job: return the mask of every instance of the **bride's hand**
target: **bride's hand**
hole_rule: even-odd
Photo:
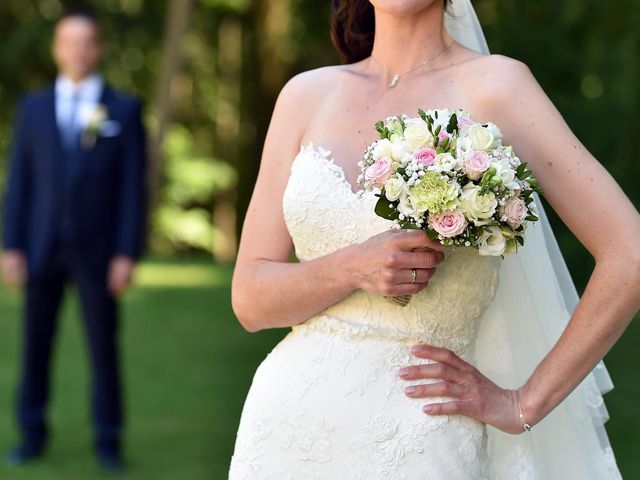
[[[514,434],[523,432],[523,424],[520,418],[516,391],[500,388],[474,367],[450,350],[425,344],[415,344],[410,351],[418,358],[430,359],[436,362],[402,367],[398,373],[403,380],[439,379],[434,383],[405,387],[405,394],[412,398],[451,397],[456,400],[440,403],[428,403],[423,406],[423,411],[430,415],[460,414],[469,416],[479,421],[493,426],[505,432]]]
[[[424,230],[399,229],[393,229],[375,235],[363,242],[352,246],[355,252],[348,267],[354,279],[355,286],[375,294],[391,296],[396,296],[414,294],[424,289],[435,272],[436,266],[444,260],[443,246],[438,241],[430,239]],[[416,275],[415,283],[412,283],[412,271],[415,267]]]

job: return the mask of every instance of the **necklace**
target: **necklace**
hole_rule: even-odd
[[[405,75],[410,72],[416,69],[429,63],[450,48],[453,43],[453,41],[441,49],[435,54],[429,58],[411,67],[403,72],[394,74],[391,81],[387,86],[391,88],[395,87],[399,81],[401,75]],[[389,72],[375,56],[371,53],[371,58],[379,64],[385,72]]]

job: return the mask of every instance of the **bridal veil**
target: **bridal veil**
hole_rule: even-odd
[[[505,257],[500,272],[500,279],[494,300],[484,314],[475,348],[477,366],[489,377],[504,388],[516,388],[524,383],[538,364],[555,343],[566,326],[578,302],[579,297],[539,197],[534,193],[540,221],[528,227],[525,244],[516,255]],[[529,432],[518,435],[510,435],[489,426],[489,445],[492,462],[492,480],[534,479],[555,480],[565,479],[604,480],[621,478],[604,425],[608,417],[602,395],[614,387],[602,360],[563,402]],[[444,15],[444,26],[448,33],[466,47],[485,54],[489,51],[482,29],[470,0],[453,0]]]

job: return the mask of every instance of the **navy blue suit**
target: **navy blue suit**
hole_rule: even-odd
[[[93,416],[96,432],[96,448],[109,452],[119,448],[123,416],[117,335],[118,327],[118,305],[107,289],[108,265],[116,254],[138,259],[142,253],[146,210],[145,172],[146,168],[145,132],[141,119],[142,103],[137,99],[114,90],[105,84],[99,102],[106,107],[110,122],[120,124],[119,133],[112,136],[97,136],[94,143],[64,148],[55,114],[55,90],[53,85],[24,97],[17,114],[10,158],[10,170],[4,208],[4,249],[19,249],[26,255],[28,272],[24,315],[23,366],[17,404],[18,420],[27,442],[43,444],[47,437],[46,409],[49,395],[49,365],[58,311],[66,284],[71,280],[77,286],[91,354]]]

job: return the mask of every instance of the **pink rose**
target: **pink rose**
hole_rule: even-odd
[[[431,148],[425,148],[418,151],[414,154],[414,158],[416,159],[418,163],[427,165],[431,165],[434,161],[437,154],[435,150]]]
[[[481,178],[485,171],[489,168],[491,164],[487,153],[479,150],[472,150],[467,153],[464,159],[463,168],[464,171],[470,179],[477,180]]]
[[[464,232],[467,222],[463,213],[459,211],[451,211],[447,212],[444,212],[438,215],[429,217],[428,223],[435,231],[444,237],[453,237]]]
[[[500,216],[506,216],[507,218],[506,223],[514,229],[518,227],[524,222],[525,218],[528,214],[528,209],[524,201],[520,197],[514,196],[509,198],[506,204],[499,209]]]
[[[376,162],[365,169],[365,179],[371,182],[371,184],[375,187],[381,188],[389,178],[393,170],[392,161],[389,157],[385,156],[379,158]]]

